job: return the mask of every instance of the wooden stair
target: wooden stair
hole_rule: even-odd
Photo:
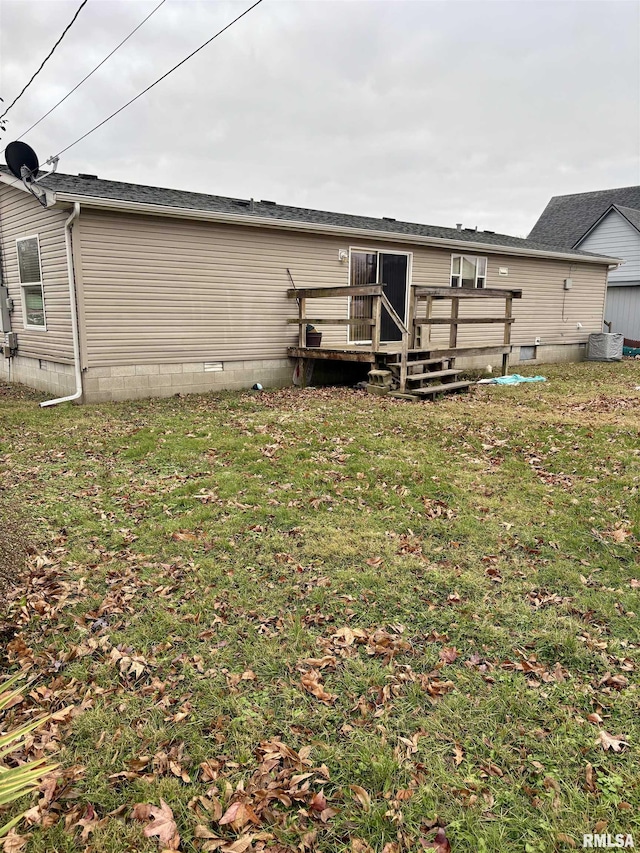
[[[419,388],[411,389],[409,393],[413,395],[427,396],[445,393],[449,393],[453,391],[460,391],[468,389],[474,383],[469,381],[461,381],[457,382],[450,382],[427,386],[423,386]]]
[[[405,393],[394,392],[394,396],[416,400],[447,393],[458,392],[468,389],[473,383],[456,379],[463,371],[454,367],[455,355],[446,354],[435,357],[426,350],[412,350],[407,353],[406,377],[407,387]],[[396,379],[399,379],[402,361],[393,359],[385,363],[384,368],[391,371]]]
[[[457,376],[464,371],[453,369],[444,369],[435,371],[413,374],[409,373],[407,376],[407,380],[412,382],[419,381],[426,379],[432,380],[447,377]]]

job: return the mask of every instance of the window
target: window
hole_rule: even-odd
[[[483,257],[467,255],[452,255],[451,264],[451,287],[476,288],[484,288],[486,284],[487,257]]]
[[[16,240],[24,324],[24,328],[46,329],[44,302],[40,257],[39,240],[37,236]]]

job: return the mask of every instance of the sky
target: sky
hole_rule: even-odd
[[[640,183],[640,4],[632,0],[357,0],[265,0],[254,10],[149,93],[62,156],[58,171],[242,198],[268,199],[285,204],[453,227],[457,224],[526,237],[551,196]],[[94,76],[24,138],[44,160],[63,149],[151,83],[247,7],[252,0],[168,0]],[[1,146],[16,138],[90,72],[160,1],[154,0],[90,0],[44,69],[10,113]],[[39,65],[77,9],[80,0],[0,0],[0,95],[8,105]]]

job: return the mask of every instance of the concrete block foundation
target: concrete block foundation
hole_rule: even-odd
[[[223,362],[197,362],[162,364],[138,364],[92,367],[83,372],[84,403],[94,403],[170,396],[180,394],[249,389],[257,382],[266,388],[291,386],[295,360],[286,357]],[[48,394],[53,398],[71,395],[75,390],[73,365],[17,355],[9,359],[0,357],[0,380],[21,383]],[[553,343],[528,346],[513,345],[510,363],[512,373],[518,366],[581,361],[586,357],[587,343]],[[455,366],[484,369],[490,363],[496,372],[500,366],[500,357],[483,356],[474,358],[458,358]],[[323,363],[317,362],[319,375]]]

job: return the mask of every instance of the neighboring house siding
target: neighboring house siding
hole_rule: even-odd
[[[287,347],[297,342],[297,326],[288,325],[286,319],[297,315],[296,302],[285,297],[290,284],[286,271],[289,267],[298,287],[348,285],[348,264],[338,261],[338,250],[353,248],[412,252],[412,284],[449,286],[451,250],[372,240],[335,237],[279,230],[99,211],[83,208],[80,220],[84,314],[86,331],[87,366],[239,360],[283,357]],[[586,342],[589,332],[602,330],[607,266],[487,254],[489,258],[487,286],[524,289],[524,299],[514,301],[513,344],[532,344],[538,335],[546,343]],[[502,343],[503,326],[460,328],[459,343]],[[307,316],[346,317],[348,303],[343,299],[307,301]],[[503,300],[475,300],[473,305],[465,303],[460,316],[500,316],[504,307]],[[347,342],[346,327],[323,327],[323,345],[341,346]],[[433,340],[448,340],[448,329],[434,331]],[[563,291],[563,279],[573,278],[573,289]],[[509,276],[498,276],[500,266],[509,268]]]
[[[624,264],[609,273],[609,284],[614,285],[620,282],[640,280],[640,234],[618,211],[612,210],[576,248],[593,253],[624,259]]]
[[[18,337],[18,354],[23,357],[38,358],[60,363],[71,363],[73,358],[64,226],[68,214],[61,210],[44,209],[30,194],[0,184],[0,245],[5,281],[14,304],[14,309],[11,315],[11,327]],[[46,321],[46,331],[24,329],[21,293],[16,246],[16,239],[39,235],[42,280]]]
[[[607,294],[607,301],[605,315],[605,319],[611,323],[611,332],[624,334],[626,338],[633,340],[640,340],[640,285],[624,287],[609,287]]]

